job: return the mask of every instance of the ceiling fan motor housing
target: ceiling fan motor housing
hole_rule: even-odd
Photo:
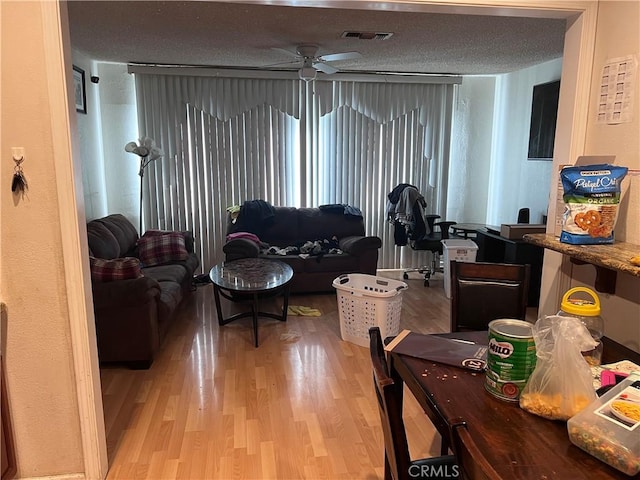
[[[306,58],[313,58],[315,57],[318,50],[318,46],[313,44],[303,44],[298,46],[296,50],[299,55]]]

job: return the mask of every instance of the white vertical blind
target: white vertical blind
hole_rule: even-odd
[[[141,136],[150,136],[164,149],[164,156],[149,166],[145,176],[143,214],[145,228],[192,230],[196,239],[196,247],[204,270],[221,261],[226,227],[226,208],[249,199],[265,199],[275,204],[294,205],[301,203],[295,179],[300,168],[299,149],[300,84],[299,80],[213,78],[170,75],[156,75],[136,74],[136,88]]]
[[[226,226],[226,207],[252,199],[263,199],[275,205],[312,206],[333,203],[349,204],[360,208],[364,214],[367,234],[383,238],[378,268],[399,268],[425,262],[408,247],[395,247],[392,228],[386,219],[387,194],[399,183],[412,183],[423,193],[429,205],[428,211],[444,215],[447,203],[446,188],[441,187],[447,178],[454,84],[396,84],[353,82],[302,82],[297,80],[194,77],[190,76],[135,74],[140,133],[155,139],[165,152],[164,157],[150,165],[145,176],[143,214],[145,228],[193,230],[204,271],[221,260]]]
[[[292,205],[300,202],[295,189],[289,187],[289,178],[295,178],[299,160],[296,145],[299,120],[267,105],[257,106],[226,121],[218,119],[192,106],[187,105],[191,128],[189,137],[192,141],[189,146],[188,153],[181,163],[191,172],[191,182],[184,182],[185,211],[189,212],[191,229],[199,240],[201,258],[204,265],[212,265],[222,260],[221,250],[226,232],[226,208],[249,199],[267,199],[276,205]]]
[[[447,198],[446,188],[442,188],[449,165],[449,143],[452,115],[454,86],[449,84],[393,84],[354,82],[323,82],[321,88],[316,88],[314,99],[317,105],[313,112],[320,116],[316,128],[307,132],[307,136],[318,140],[312,156],[306,160],[316,176],[310,186],[312,204],[345,203],[358,207],[363,211],[368,234],[378,236],[383,239],[379,268],[398,268],[425,263],[425,252],[416,253],[409,248],[395,247],[391,225],[386,220],[386,196],[398,183],[414,184],[424,195],[430,212],[446,216]]]

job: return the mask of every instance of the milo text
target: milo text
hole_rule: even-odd
[[[493,354],[498,356],[501,358],[505,358],[510,357],[514,350],[513,344],[506,342],[498,342],[495,338],[491,338],[489,345],[489,351]]]

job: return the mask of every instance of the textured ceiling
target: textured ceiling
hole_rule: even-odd
[[[72,47],[93,59],[108,62],[187,65],[276,69],[298,69],[298,64],[273,65],[291,61],[291,57],[273,48],[295,51],[297,44],[310,43],[319,45],[318,55],[354,51],[361,53],[362,58],[330,63],[342,71],[408,72],[446,74],[493,74],[510,72],[561,57],[563,49],[565,20],[557,19],[388,11],[359,10],[208,2],[148,1],[110,2],[73,0],[68,3]],[[388,40],[366,40],[341,37],[344,31],[390,32],[394,34]]]

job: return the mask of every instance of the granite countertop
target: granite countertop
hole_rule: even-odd
[[[604,245],[573,245],[560,242],[554,235],[548,234],[526,234],[523,238],[524,241],[545,248],[556,251],[574,258],[594,265],[640,277],[640,266],[636,266],[631,263],[630,259],[635,256],[640,255],[640,245],[623,242],[616,242],[612,244]]]

